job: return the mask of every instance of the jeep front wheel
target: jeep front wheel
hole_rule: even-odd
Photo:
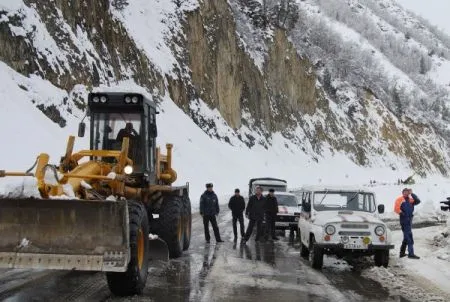
[[[313,268],[317,269],[321,269],[323,266],[323,248],[317,246],[314,237],[312,237],[310,241],[309,255],[311,264]]]
[[[388,267],[389,261],[389,250],[376,250],[375,253],[374,257],[375,265],[379,267],[383,266],[384,267]]]
[[[299,228],[298,232],[300,240],[300,256],[306,259],[309,257],[309,251],[307,247],[303,244],[300,230]]]

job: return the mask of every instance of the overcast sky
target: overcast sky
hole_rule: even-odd
[[[450,0],[395,0],[399,3],[404,7],[416,13],[429,20],[431,24],[436,25],[442,29],[445,30],[448,35],[450,35]]]

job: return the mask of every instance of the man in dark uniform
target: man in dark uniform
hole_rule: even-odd
[[[266,235],[266,239],[279,240],[275,235],[275,224],[278,211],[278,204],[277,199],[274,194],[275,190],[271,188],[269,191],[269,193],[266,197],[265,208],[266,222],[267,226]]]
[[[201,195],[200,202],[200,214],[202,215],[203,219],[205,238],[207,243],[211,242],[210,241],[209,224],[210,221],[213,228],[214,233],[216,242],[223,242],[220,235],[216,219],[216,215],[218,215],[220,210],[218,202],[218,198],[213,189],[213,184],[209,182],[206,186],[206,191]]]
[[[259,242],[261,235],[262,222],[264,218],[265,198],[262,194],[262,188],[257,186],[256,190],[256,194],[250,197],[246,210],[246,217],[250,220],[245,236],[245,240],[242,242],[244,243],[249,240],[256,223],[257,231],[255,241]]]
[[[232,212],[232,221],[234,237],[234,242],[237,242],[237,221],[239,221],[240,227],[241,240],[243,241],[244,240],[245,232],[243,213],[245,209],[245,202],[244,198],[240,195],[240,191],[239,189],[235,189],[235,195],[230,198],[228,206],[229,208]]]

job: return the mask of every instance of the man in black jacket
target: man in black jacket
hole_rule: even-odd
[[[203,219],[205,238],[207,243],[211,242],[210,241],[209,224],[210,221],[213,228],[214,233],[216,242],[222,242],[217,223],[216,219],[216,215],[218,215],[220,210],[218,202],[218,198],[213,189],[213,184],[209,182],[206,186],[206,191],[201,195],[200,202],[200,214],[202,215]]]
[[[256,194],[250,197],[246,210],[246,217],[250,220],[245,236],[245,240],[242,242],[244,243],[249,240],[256,223],[257,231],[255,241],[259,241],[262,234],[261,233],[262,222],[264,218],[265,198],[262,194],[262,188],[257,186],[256,190]]]
[[[278,211],[278,204],[277,199],[274,194],[274,189],[270,189],[269,192],[270,193],[266,196],[265,211],[267,228],[266,232],[266,239],[270,238],[274,240],[279,240],[275,235],[275,224]]]
[[[239,221],[240,226],[241,240],[244,240],[245,232],[244,220],[243,216],[243,212],[245,209],[245,202],[244,198],[240,195],[240,191],[239,189],[235,189],[235,195],[230,198],[228,206],[229,208],[232,212],[232,221],[234,236],[234,242],[237,242],[237,221]]]

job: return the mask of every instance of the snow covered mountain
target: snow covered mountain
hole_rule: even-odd
[[[4,0],[0,2],[0,135],[5,143],[0,152],[0,168],[24,169],[33,162],[37,153],[47,151],[56,162],[63,152],[66,136],[75,132],[78,121],[83,117],[87,91],[98,89],[143,91],[160,104],[159,144],[169,141],[175,144],[175,165],[181,182],[190,181],[197,195],[206,181],[214,181],[221,192],[230,192],[236,186],[244,188],[250,177],[268,175],[286,178],[294,186],[310,183],[366,183],[370,180],[391,180],[408,176],[415,172],[421,175],[447,174],[450,167],[448,148],[450,137],[447,124],[450,118],[448,103],[450,88],[450,38],[422,19],[404,10],[392,0],[276,0],[72,0],[68,1]],[[86,147],[88,142],[81,140],[76,147]]]

